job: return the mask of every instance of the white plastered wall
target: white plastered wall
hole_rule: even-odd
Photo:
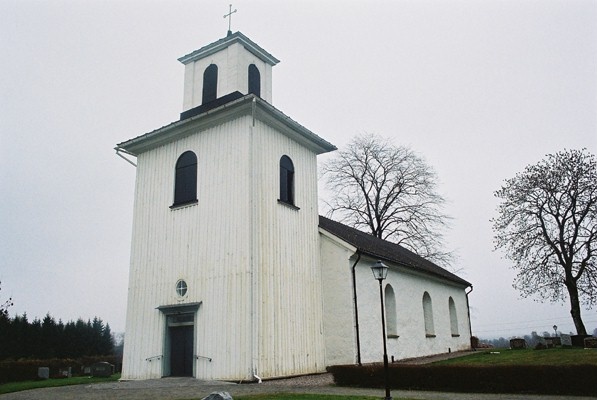
[[[470,349],[470,336],[467,301],[464,287],[445,280],[418,273],[384,261],[390,268],[387,278],[381,283],[384,294],[386,285],[390,284],[394,292],[396,304],[396,332],[398,337],[387,337],[388,358],[397,360]],[[352,284],[351,268],[358,258],[351,246],[328,234],[320,234],[324,301],[324,328],[327,354],[326,365],[343,364],[351,364],[356,362],[356,337],[354,303]],[[362,363],[381,362],[383,354],[380,294],[378,281],[374,279],[370,267],[375,263],[375,259],[364,256],[357,262],[356,273],[361,359]],[[428,292],[432,300],[434,327],[434,336],[426,335],[422,301],[424,292]],[[454,301],[458,323],[458,335],[453,335],[450,324],[449,301],[450,296]]]

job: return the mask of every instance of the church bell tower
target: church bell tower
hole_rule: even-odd
[[[272,106],[272,68],[278,60],[239,31],[179,58],[185,67],[183,110],[178,121],[118,144],[115,150],[137,157],[137,166],[123,372],[122,379],[147,379],[168,376],[189,376],[201,379],[244,380],[312,373],[324,371],[325,354],[322,327],[322,297],[318,228],[317,155],[334,150],[334,146]]]

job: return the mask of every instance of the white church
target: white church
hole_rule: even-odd
[[[117,154],[136,157],[136,180],[126,327],[122,380],[183,376],[207,379],[243,381],[324,372],[329,365],[382,362],[383,349],[382,320],[379,283],[372,275],[371,268],[379,259],[390,268],[383,287],[388,357],[394,360],[469,349],[471,333],[467,294],[472,284],[397,245],[380,239],[318,215],[317,156],[337,148],[272,106],[272,68],[279,60],[238,31],[178,59],[185,65],[183,110],[178,121],[116,145]]]

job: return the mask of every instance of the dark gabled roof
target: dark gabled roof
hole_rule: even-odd
[[[377,238],[372,235],[324,217],[320,215],[319,220],[319,227],[337,237],[357,248],[357,252],[376,258],[394,263],[422,273],[433,275],[453,282],[467,286],[472,284],[454,274],[442,268],[430,261],[397,244]]]
[[[245,96],[241,93],[237,91],[233,92],[218,98],[208,103],[204,104],[198,106],[183,112],[180,115],[180,120],[188,119],[194,116],[199,115],[218,107],[233,101],[241,98]]]

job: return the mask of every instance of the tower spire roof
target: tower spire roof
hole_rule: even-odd
[[[273,66],[280,62],[278,59],[258,45],[239,31],[231,33],[227,36],[190,53],[178,59],[181,63],[185,64],[201,59],[217,52],[235,43],[240,43],[243,47],[263,61]]]

